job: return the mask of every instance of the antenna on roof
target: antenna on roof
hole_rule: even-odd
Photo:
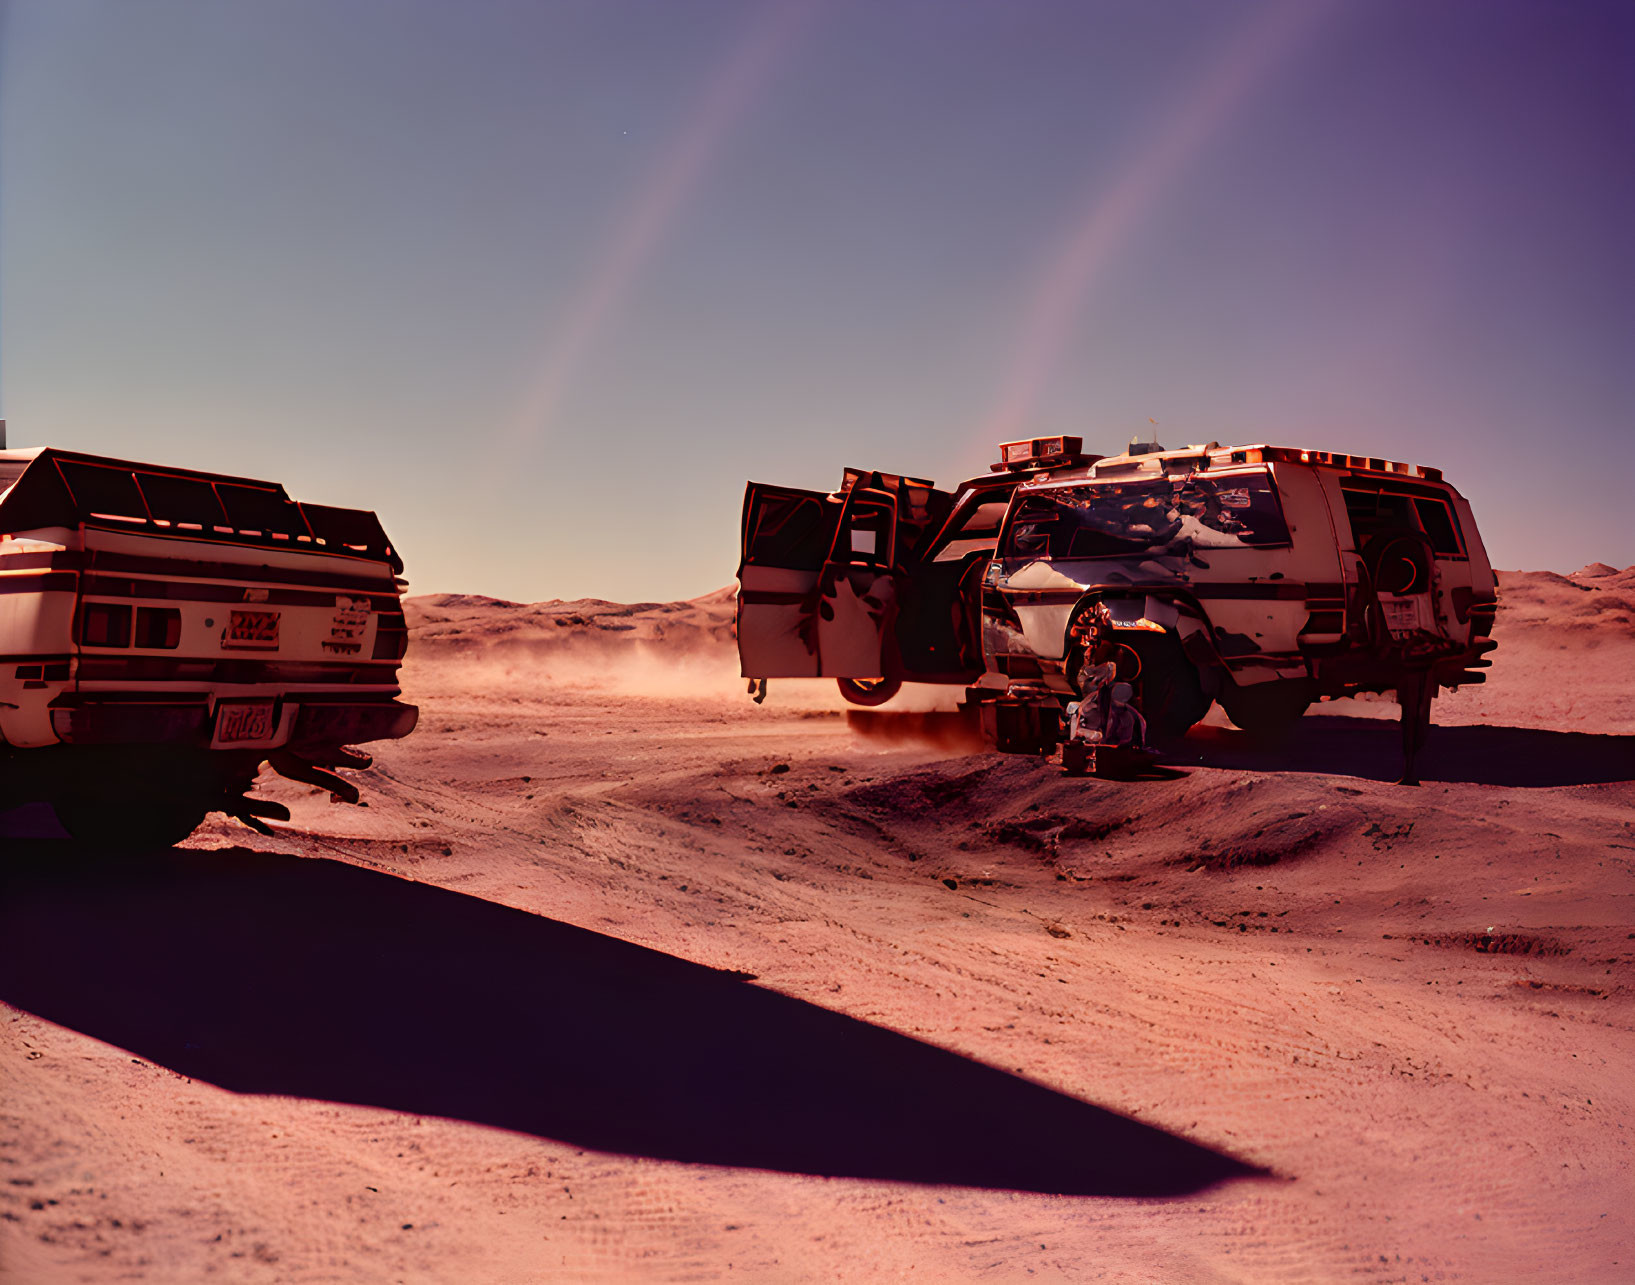
[[[1147,442],[1142,442],[1138,435],[1132,436],[1126,454],[1130,456],[1134,456],[1162,452],[1164,449],[1158,441],[1156,433],[1157,421],[1153,417],[1148,417],[1149,424],[1153,425],[1151,440]]]
[[[0,450],[6,449],[6,421],[0,417]]]

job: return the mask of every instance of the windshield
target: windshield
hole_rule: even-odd
[[[1054,560],[1121,556],[1159,551],[1182,554],[1191,549],[1286,544],[1290,538],[1271,479],[1265,472],[1214,477],[1148,478],[1126,482],[1096,482],[1028,493],[1019,503],[1005,540],[1005,556]]]

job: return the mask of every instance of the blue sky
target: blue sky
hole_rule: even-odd
[[[997,434],[1074,432],[1108,452],[1156,419],[1162,441],[1267,440],[1438,464],[1471,499],[1497,566],[1535,568],[1635,562],[1628,508],[1635,449],[1635,8],[1627,4],[1345,0],[1182,3],[634,0],[449,4],[434,0],[11,0],[0,15],[0,396],[14,445],[49,444],[279,479],[298,497],[375,508],[404,552],[414,592],[460,590],[520,599],[691,597],[731,581],[744,480],[829,488],[851,464],[955,480],[985,469]]]

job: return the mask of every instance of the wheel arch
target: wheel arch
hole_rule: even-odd
[[[1072,674],[1083,648],[1071,636],[1074,626],[1090,608],[1108,600],[1154,598],[1175,608],[1176,621],[1165,629],[1176,636],[1187,658],[1197,670],[1205,690],[1213,697],[1223,686],[1232,682],[1231,672],[1213,640],[1213,625],[1205,609],[1194,595],[1180,587],[1109,583],[1088,586],[1075,602],[1069,614],[1064,639],[1063,664],[1065,673]]]

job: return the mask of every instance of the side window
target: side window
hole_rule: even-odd
[[[1447,555],[1460,556],[1463,552],[1458,538],[1455,519],[1447,502],[1439,499],[1415,498],[1414,505],[1422,528],[1436,553]]]
[[[894,556],[895,506],[888,500],[879,500],[854,491],[847,504],[831,557],[837,563],[889,566]]]
[[[996,542],[1009,502],[1009,496],[1005,498],[982,501],[968,506],[962,514],[956,516],[931,559],[935,562],[958,561],[970,553],[990,549]]]
[[[1042,494],[1029,494],[1021,500],[1007,530],[1005,545],[1006,556],[1019,557],[1048,558],[1052,556],[1052,537],[1061,525],[1061,511],[1052,499]]]
[[[813,496],[774,495],[763,496],[754,511],[754,528],[749,537],[745,561],[752,565],[816,571],[825,563],[834,531],[835,516],[825,502]]]

